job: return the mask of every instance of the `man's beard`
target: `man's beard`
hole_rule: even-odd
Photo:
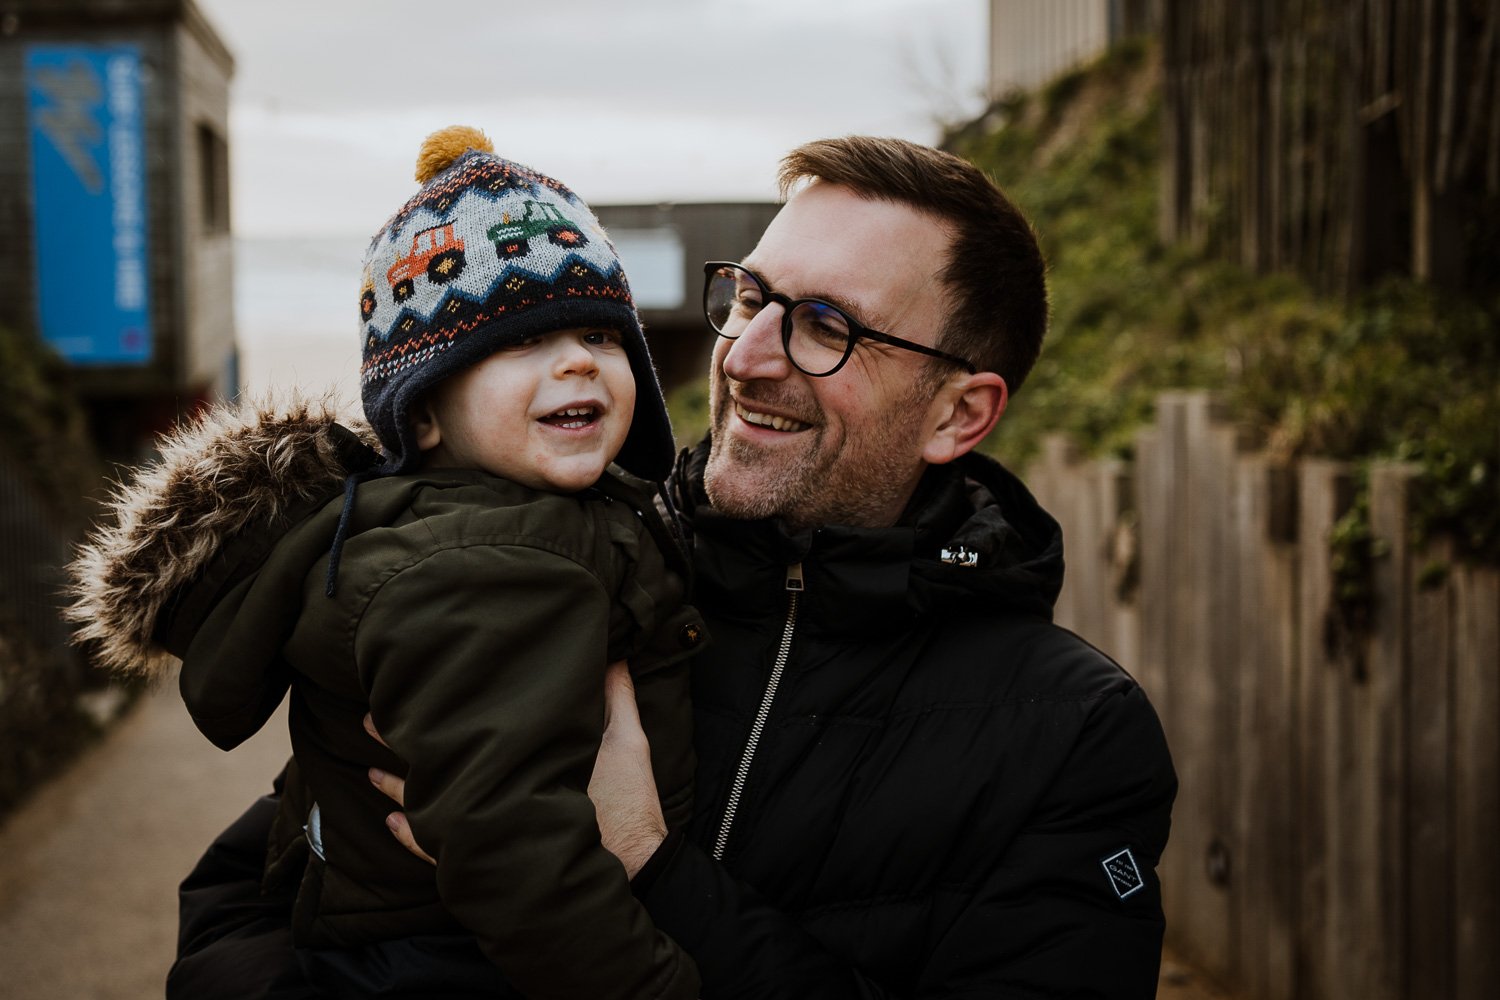
[[[830,440],[831,429],[805,404],[788,406],[776,399],[775,390],[759,390],[753,382],[740,386],[744,402],[760,402],[811,417],[812,428],[787,434],[804,439],[794,455],[788,456],[737,437],[727,437],[725,430],[734,410],[727,384],[719,383],[711,391],[711,450],[704,477],[705,490],[714,507],[728,516],[743,519],[782,518],[793,528],[835,524],[858,527],[886,527],[900,511],[922,467],[917,440],[921,424],[908,418],[914,408],[926,406],[931,394],[918,386],[862,435],[851,434],[847,426],[838,440]]]

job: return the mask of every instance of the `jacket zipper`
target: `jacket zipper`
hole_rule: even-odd
[[[788,659],[797,616],[800,596],[804,588],[802,568],[800,563],[788,566],[785,587],[789,594],[788,608],[778,650],[728,797],[719,829],[712,850],[714,860],[722,860],[731,828],[753,759],[762,735],[775,694]]]

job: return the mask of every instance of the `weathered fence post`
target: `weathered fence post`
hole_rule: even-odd
[[[1455,972],[1453,997],[1490,997],[1500,990],[1500,850],[1500,703],[1500,571],[1465,567],[1456,574],[1454,648],[1454,735],[1453,760],[1455,812]]]
[[[1066,581],[1055,610],[1057,620],[1133,670],[1138,630],[1134,593],[1137,566],[1132,489],[1127,465],[1117,460],[1082,461],[1075,447],[1064,435],[1050,435],[1044,440],[1041,458],[1027,470],[1027,481],[1043,505],[1065,526]]]
[[[1298,500],[1298,565],[1300,617],[1298,623],[1298,739],[1294,742],[1298,776],[1296,810],[1301,818],[1298,858],[1301,893],[1300,932],[1297,939],[1297,996],[1313,1000],[1329,1000],[1346,995],[1341,977],[1344,971],[1334,934],[1337,926],[1331,918],[1331,866],[1337,863],[1339,824],[1334,798],[1343,775],[1337,755],[1341,689],[1352,667],[1329,647],[1327,616],[1335,593],[1329,541],[1333,526],[1353,502],[1353,484],[1343,463],[1311,459],[1302,461]]]
[[[1406,859],[1408,886],[1408,959],[1405,996],[1454,997],[1454,893],[1457,868],[1455,861],[1453,746],[1454,705],[1454,575],[1450,544],[1431,544],[1412,562],[1411,629],[1411,673],[1407,690],[1408,744]]]
[[[1409,808],[1406,775],[1408,732],[1406,695],[1410,679],[1410,565],[1409,494],[1416,467],[1392,463],[1376,465],[1370,473],[1370,525],[1377,554],[1372,567],[1373,600],[1366,673],[1350,690],[1357,711],[1351,715],[1348,753],[1354,764],[1341,784],[1353,794],[1354,806],[1344,817],[1349,819],[1338,895],[1345,901],[1345,938],[1350,970],[1349,988],[1361,987],[1356,995],[1374,1000],[1400,1000],[1404,995],[1409,872],[1405,855],[1405,818]]]
[[[1299,734],[1297,637],[1299,623],[1296,482],[1293,470],[1262,455],[1241,456],[1236,471],[1235,521],[1240,600],[1238,686],[1239,776],[1235,831],[1237,881],[1239,974],[1234,985],[1244,998],[1288,1000],[1296,996],[1296,952],[1300,927],[1298,863],[1297,759],[1292,752]]]

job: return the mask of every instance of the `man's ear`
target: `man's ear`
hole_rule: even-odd
[[[1003,413],[1008,401],[1008,390],[1004,379],[995,372],[981,372],[962,376],[944,385],[934,399],[928,415],[932,429],[923,448],[922,457],[927,463],[936,465],[953,461],[972,450],[993,428]]]
[[[411,405],[408,414],[418,447],[422,452],[426,452],[438,446],[443,439],[438,419],[431,404],[431,393],[424,393]]]

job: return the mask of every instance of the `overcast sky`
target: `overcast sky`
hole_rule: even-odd
[[[235,230],[242,235],[326,235],[371,232],[415,190],[411,170],[422,136],[449,123],[473,124],[490,134],[499,153],[558,177],[593,203],[771,199],[778,156],[801,141],[829,135],[870,132],[932,142],[937,118],[973,114],[982,104],[987,6],[983,0],[561,0],[522,3],[500,0],[195,0],[235,55],[230,136]]]

